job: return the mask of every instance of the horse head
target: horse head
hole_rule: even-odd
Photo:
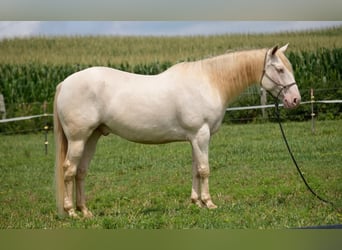
[[[293,73],[292,67],[290,63],[284,54],[288,46],[288,44],[280,48],[276,46],[266,52],[264,66],[263,74],[261,78],[261,86],[264,88],[275,97],[279,99],[283,102],[285,108],[295,108],[300,104],[301,98],[295,79]]]

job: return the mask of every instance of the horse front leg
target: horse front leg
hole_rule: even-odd
[[[204,125],[197,133],[191,142],[192,147],[193,165],[193,181],[192,192],[191,196],[192,202],[200,206],[204,206],[210,209],[218,208],[212,201],[209,191],[209,177],[210,173],[208,157],[208,153],[210,138],[210,131],[208,126]]]

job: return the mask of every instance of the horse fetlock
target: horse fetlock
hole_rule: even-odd
[[[65,197],[64,200],[64,209],[66,212],[73,208],[73,204],[72,203],[68,197]]]

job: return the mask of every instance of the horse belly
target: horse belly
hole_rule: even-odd
[[[154,122],[149,121],[145,122],[147,120],[141,119],[139,120],[141,121],[129,122],[129,120],[123,121],[115,121],[109,122],[106,126],[109,130],[111,132],[121,137],[134,142],[148,144],[159,144],[177,141],[182,141],[186,140],[186,132],[182,128],[177,125],[175,127],[173,123],[168,124],[154,120]]]
[[[105,123],[111,132],[131,141],[149,144],[155,144],[186,140],[186,130],[178,123],[176,112],[172,104],[168,104],[164,102],[160,102],[150,97],[137,98],[130,95],[130,97],[122,98],[116,98],[115,103],[112,103],[107,120]]]

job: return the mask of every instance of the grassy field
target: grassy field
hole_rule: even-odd
[[[220,207],[215,210],[200,209],[190,203],[191,177],[191,155],[190,146],[186,143],[176,143],[157,146],[147,146],[128,142],[113,135],[101,139],[86,181],[87,197],[89,207],[96,216],[92,219],[61,219],[56,216],[53,186],[54,164],[54,145],[53,134],[49,134],[49,155],[44,155],[44,134],[36,134],[0,136],[0,205],[0,228],[158,228],[229,228],[276,229],[342,223],[342,214],[330,206],[320,202],[309,193],[297,173],[288,155],[277,124],[267,123],[265,124],[233,125],[223,125],[220,131],[212,138],[210,152],[211,173],[210,184],[213,200]],[[318,121],[315,135],[311,135],[310,122],[284,124],[290,144],[309,183],[321,195],[336,202],[341,208],[342,200],[342,174],[341,170],[342,154],[342,121]]]

